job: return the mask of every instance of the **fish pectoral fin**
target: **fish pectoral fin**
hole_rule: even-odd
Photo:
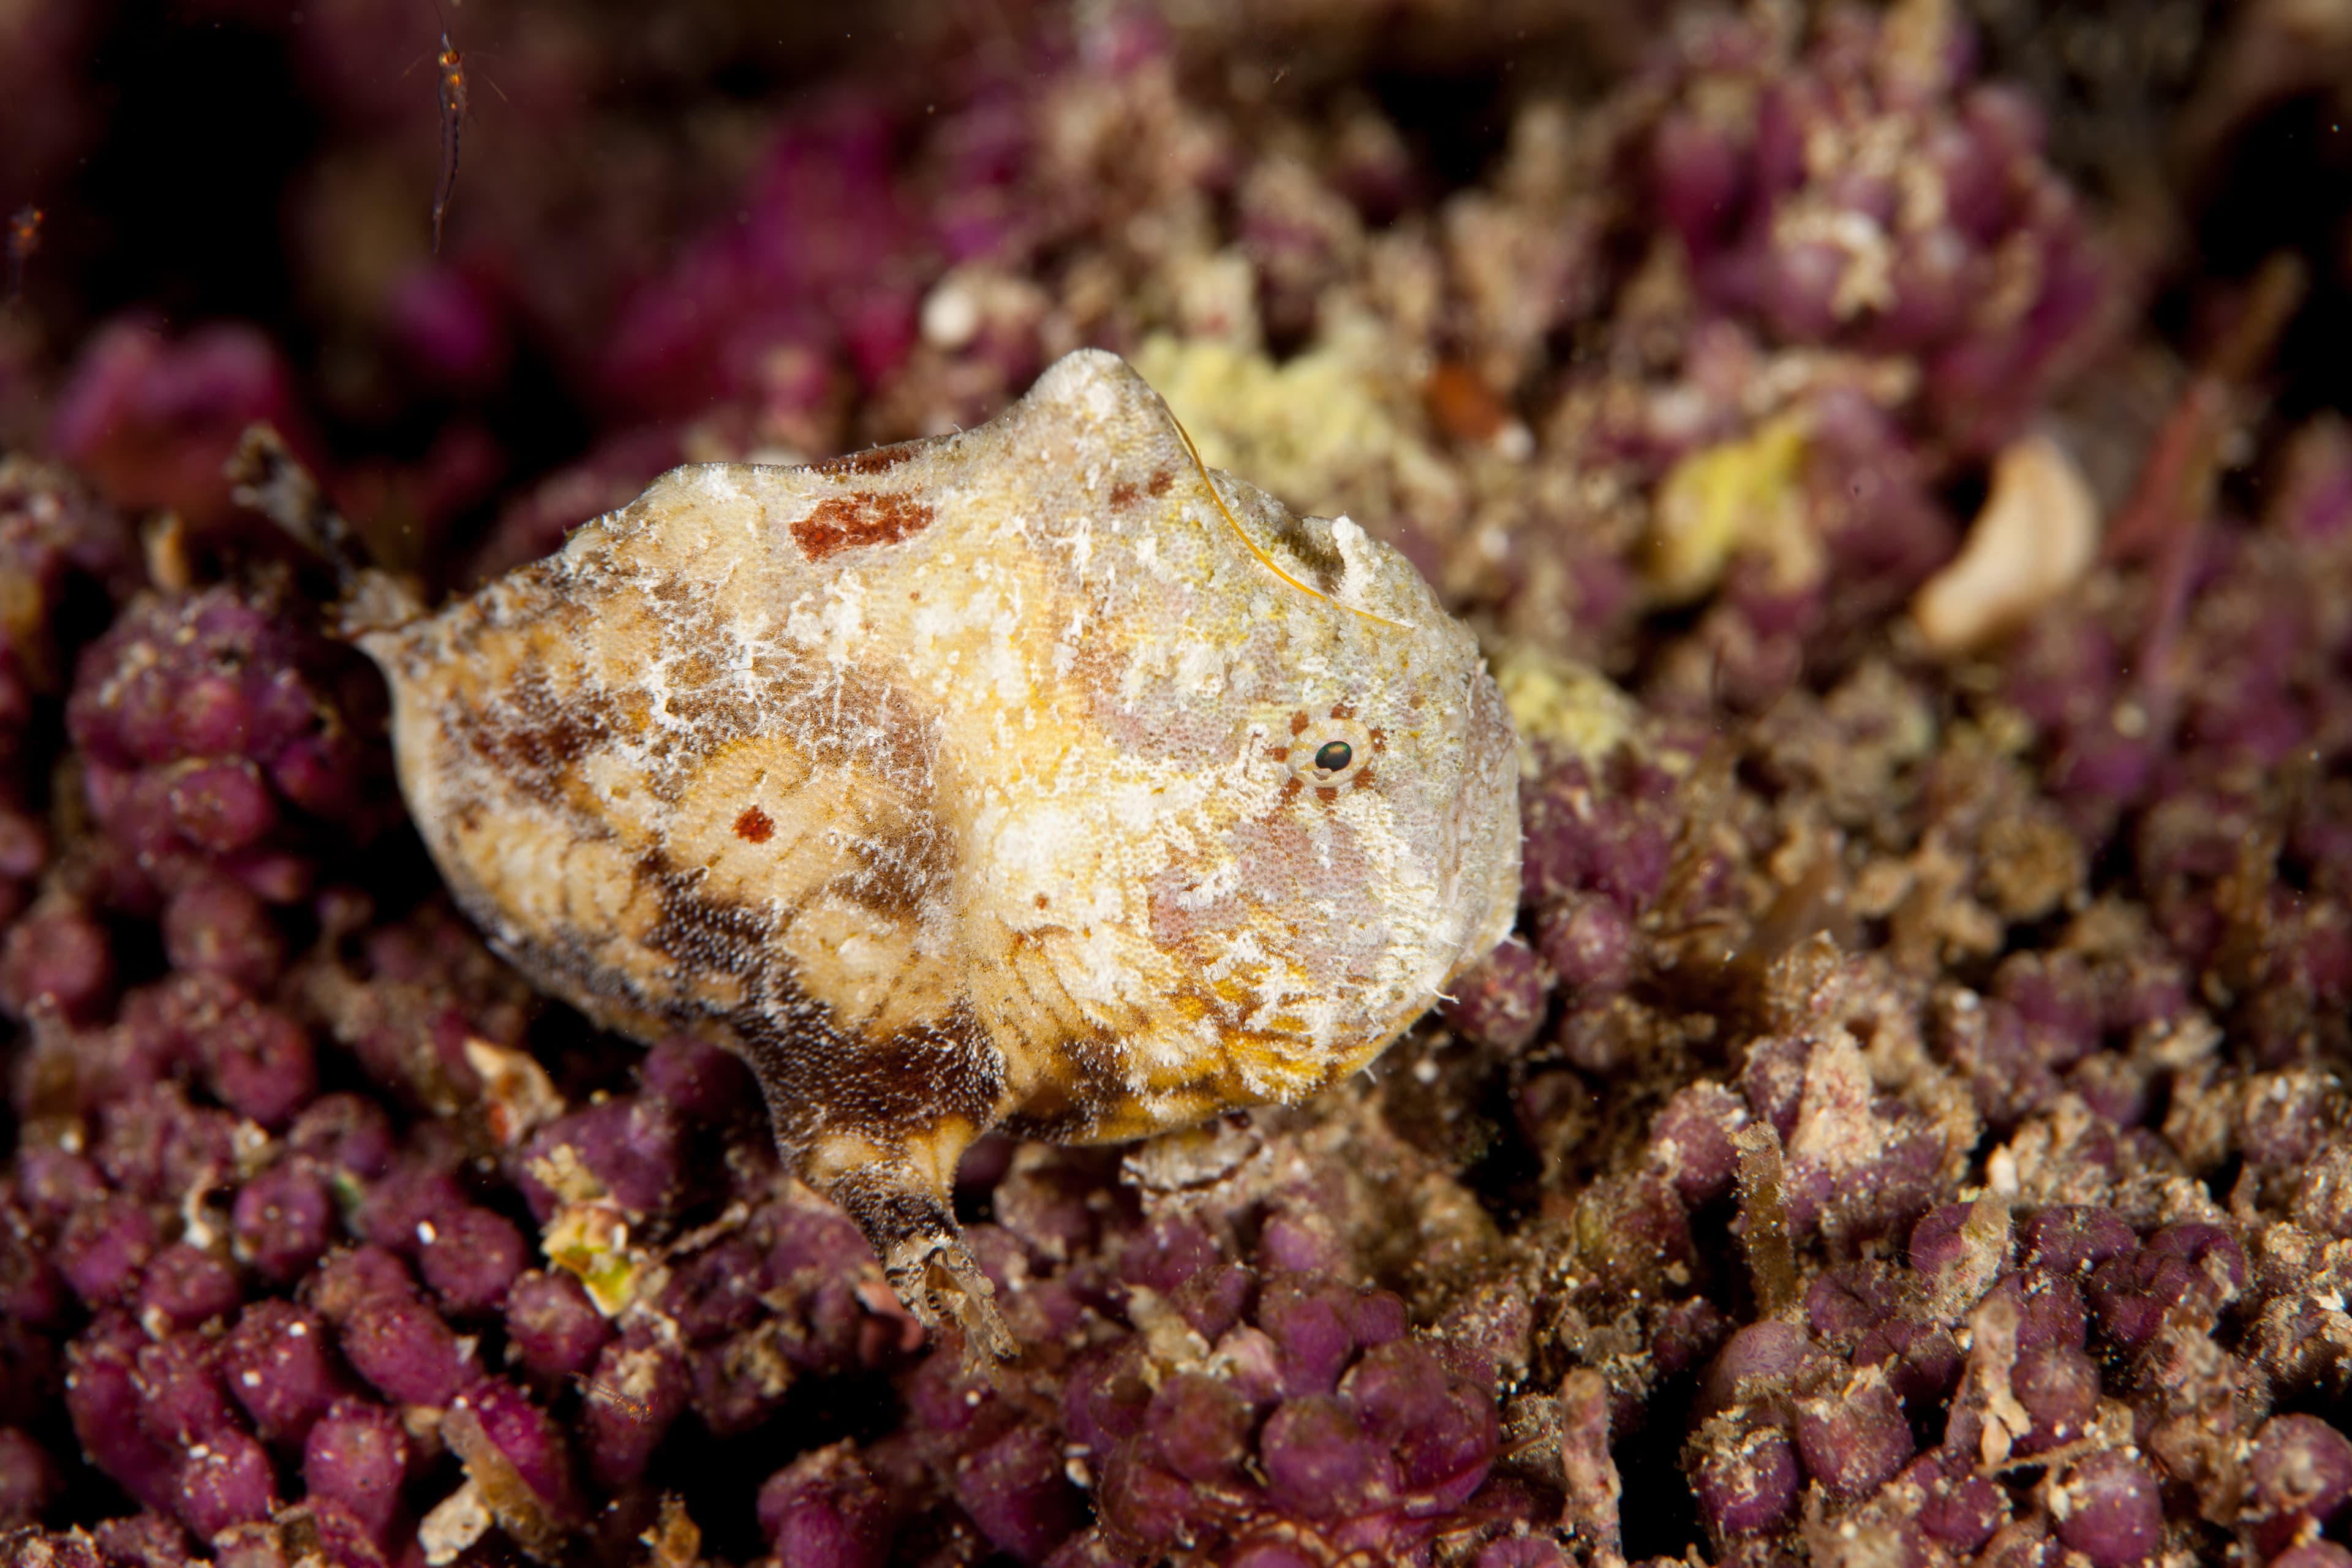
[[[962,1331],[965,1365],[985,1368],[1017,1358],[1020,1344],[995,1303],[995,1289],[970,1249],[943,1197],[927,1189],[925,1179],[912,1167],[877,1163],[863,1164],[820,1189],[849,1215],[867,1238],[900,1300],[936,1336],[950,1321]]]

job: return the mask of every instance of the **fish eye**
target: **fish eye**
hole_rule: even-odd
[[[1318,790],[1349,788],[1372,767],[1376,750],[1371,731],[1355,718],[1297,716],[1292,721],[1296,727],[1286,751],[1292,773],[1299,784]]]

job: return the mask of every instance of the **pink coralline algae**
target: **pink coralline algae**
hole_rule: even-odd
[[[1847,16],[1828,20],[1789,71],[1786,38],[1748,22],[1723,25],[1685,57],[1680,102],[1660,121],[1652,146],[1654,191],[1668,226],[1683,241],[1703,300],[1758,322],[1784,342],[1834,341],[1917,358],[1928,406],[1975,442],[2002,437],[2100,309],[2106,279],[2078,198],[2042,161],[2043,110],[2007,87],[1968,81],[1963,37],[1929,28],[1875,27]],[[1727,111],[1740,92],[1754,93],[1748,115]],[[2015,291],[1992,307],[1993,291],[2013,281]]]
[[[1259,1286],[1256,1321],[1237,1321],[1216,1335],[1212,1350],[1230,1344],[1231,1374],[1176,1373],[1139,1405],[1123,1403],[1119,1379],[1138,1373],[1112,1356],[1086,1394],[1085,1423],[1100,1434],[1087,1444],[1102,1467],[1102,1530],[1108,1541],[1145,1555],[1180,1544],[1199,1551],[1226,1547],[1237,1559],[1280,1541],[1293,1552],[1366,1551],[1394,1558],[1411,1555],[1476,1493],[1494,1462],[1496,1416],[1487,1393],[1449,1371],[1430,1348],[1398,1336],[1405,1321],[1402,1303],[1307,1282],[1274,1281]],[[1209,1328],[1226,1313],[1217,1298],[1239,1295],[1229,1274],[1201,1289]]]
[[[56,452],[91,478],[110,502],[125,509],[169,508],[199,525],[219,521],[230,510],[220,471],[247,426],[257,421],[289,426],[297,407],[289,371],[267,337],[248,328],[217,324],[172,342],[154,322],[130,321],[114,324],[84,349],[74,376],[59,393],[48,440]]]
[[[347,653],[304,628],[282,592],[238,592],[223,585],[180,599],[144,598],[83,656],[67,713],[85,764],[85,789],[91,815],[131,864],[110,866],[113,900],[210,899],[182,916],[183,949],[192,949],[201,930],[220,950],[200,954],[226,968],[263,966],[272,933],[231,891],[205,891],[208,873],[268,902],[288,903],[310,891],[316,879],[305,850],[324,842],[330,822],[348,841],[382,813],[368,798],[383,783],[380,699],[359,679]],[[244,942],[225,941],[243,925]]]

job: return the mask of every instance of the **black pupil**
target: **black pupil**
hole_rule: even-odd
[[[1315,754],[1314,763],[1318,769],[1327,773],[1342,771],[1349,765],[1352,760],[1352,749],[1347,742],[1331,740],[1321,746]]]

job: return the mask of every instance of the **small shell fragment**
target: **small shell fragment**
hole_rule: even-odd
[[[2095,559],[2101,534],[2097,504],[2079,468],[2063,447],[2047,436],[2032,435],[2011,444],[1996,459],[1989,497],[1971,527],[1962,552],[1922,586],[1914,602],[1913,616],[1929,650],[1947,657],[1969,653],[2023,624],[2080,581]]]

